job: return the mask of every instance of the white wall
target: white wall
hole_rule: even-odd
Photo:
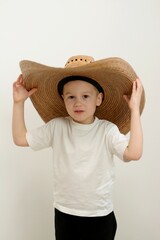
[[[142,121],[144,133],[144,152],[141,162],[125,164],[116,159],[116,181],[114,195],[114,201],[118,224],[116,240],[160,240],[159,226],[160,222],[160,193],[159,189],[160,177],[159,130],[160,116],[159,112],[160,96],[160,6],[160,0],[80,0],[47,0],[43,1],[35,0],[16,0],[12,1],[6,0],[0,0],[0,120],[0,240],[53,240],[52,193],[52,150],[44,150],[36,153],[27,148],[16,147],[12,142],[11,129],[12,107],[12,84],[20,73],[19,60],[26,59],[33,60],[51,66],[63,66],[70,56],[78,54],[85,54],[92,55],[96,60],[112,56],[116,56],[126,59],[135,69],[142,80],[146,93],[146,105],[142,117]],[[28,128],[36,127],[43,123],[28,99],[26,106],[26,121]]]

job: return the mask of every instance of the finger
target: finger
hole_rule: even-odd
[[[128,103],[130,99],[131,98],[127,95],[123,95],[124,100]]]
[[[14,88],[21,86],[20,79],[19,78],[14,82],[13,83],[13,87],[16,87]]]
[[[138,87],[142,86],[142,83],[140,79],[138,78],[136,79],[137,85],[138,86],[140,86]]]
[[[29,97],[38,90],[36,89],[38,88],[34,88],[30,90],[29,93]]]
[[[136,91],[137,87],[137,81],[135,81],[137,80],[133,81],[132,89],[132,93],[134,93]]]
[[[142,91],[143,87],[141,82],[140,79],[136,79],[137,85],[137,90],[140,94]]]
[[[140,78],[138,78],[136,79],[137,83],[141,83],[141,82]]]
[[[18,77],[18,80],[21,80],[22,79],[22,75],[21,73]]]
[[[20,81],[22,85],[24,85],[24,81],[22,73],[20,76]]]
[[[21,84],[22,78],[22,74],[20,74],[15,82],[15,83],[20,84]]]

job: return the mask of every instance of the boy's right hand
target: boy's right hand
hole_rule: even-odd
[[[23,78],[21,73],[18,78],[13,84],[13,97],[14,103],[18,103],[23,102],[35,92],[37,91],[37,88],[34,88],[29,91],[28,92],[24,86],[24,83]]]

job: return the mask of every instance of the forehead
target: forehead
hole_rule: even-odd
[[[91,84],[87,82],[80,80],[73,80],[75,81],[70,81],[64,85],[64,91],[69,90],[73,91],[74,90],[81,91],[79,90],[90,91],[97,91],[97,89]]]

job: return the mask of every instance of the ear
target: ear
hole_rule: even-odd
[[[97,97],[97,101],[96,106],[100,106],[102,102],[103,98],[103,93],[98,93]]]

